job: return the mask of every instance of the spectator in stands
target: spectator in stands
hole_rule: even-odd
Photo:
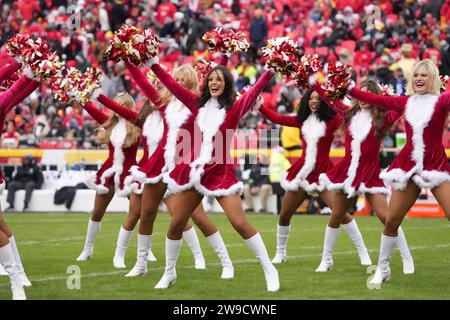
[[[8,189],[7,202],[9,203],[9,207],[5,210],[14,210],[15,191],[22,189],[25,189],[25,196],[23,209],[24,211],[28,209],[29,201],[30,201],[33,190],[40,189],[44,181],[42,172],[40,167],[35,163],[35,159],[30,155],[26,155],[22,160],[22,166],[18,167],[16,173],[13,173],[13,177],[11,181],[8,185]]]
[[[19,143],[19,134],[16,130],[15,124],[14,120],[8,120],[7,122],[7,126],[6,131],[1,137],[1,147],[3,148],[10,149],[14,149],[18,147]]]
[[[258,196],[261,206],[259,213],[263,213],[267,212],[267,207],[268,199],[272,191],[272,186],[270,183],[268,172],[268,166],[267,162],[262,159],[258,157],[256,163],[253,163],[249,169],[248,176],[245,182],[244,189],[244,199],[247,205],[246,211],[254,211],[253,196]]]
[[[412,72],[417,61],[416,60],[413,56],[413,48],[412,44],[408,43],[405,43],[401,45],[400,52],[402,56],[400,60],[396,63],[397,67],[402,69],[405,76],[406,80],[410,79],[412,75]]]
[[[256,49],[261,47],[266,39],[268,32],[268,26],[262,14],[262,10],[260,9],[256,9],[254,13],[254,16],[251,22],[250,29],[250,41],[253,47],[254,53],[256,53]]]

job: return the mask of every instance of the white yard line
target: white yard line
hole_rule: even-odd
[[[129,270],[116,270],[118,271],[106,272],[100,272],[84,274],[83,273],[79,276],[82,278],[119,275],[127,273]],[[410,247],[411,251],[419,250],[438,249],[450,248],[450,243],[445,243],[443,244],[438,244],[430,246],[414,246]],[[52,276],[41,278],[35,279],[29,278],[33,282],[64,281],[66,281],[69,275],[64,276]],[[288,256],[288,260],[294,260],[312,257],[321,257],[323,253],[315,253],[311,254]],[[255,259],[242,259],[238,260],[233,260],[233,264],[257,263],[259,261]],[[345,255],[356,254],[355,250],[350,251],[334,252],[334,255]],[[149,271],[163,271],[165,267],[161,266],[156,268],[148,268]],[[178,266],[178,269],[192,269],[195,267],[191,265],[189,266]],[[214,262],[212,263],[207,263],[207,266],[221,266],[220,262]],[[2,283],[0,286],[1,287],[9,286],[9,283]],[[378,250],[373,249],[369,249],[368,252],[378,252]],[[74,263],[75,266],[75,260]]]

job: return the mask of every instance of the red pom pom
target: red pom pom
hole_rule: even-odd
[[[297,71],[295,75],[295,78],[297,85],[305,89],[309,89],[310,87],[309,78],[323,68],[322,63],[319,59],[317,54],[313,55],[305,54],[307,55],[302,56],[298,65]]]
[[[116,31],[110,42],[110,44],[103,54],[104,58],[109,59],[116,62],[122,60],[128,61],[138,66],[143,63],[144,63],[158,54],[160,47],[160,42],[155,33],[150,30],[142,31],[139,27],[128,25],[124,25]]]
[[[449,80],[449,76],[447,75],[440,75],[441,85],[441,90],[442,92],[446,90]]]
[[[338,64],[330,64],[328,67],[325,83],[322,86],[325,95],[328,100],[333,101],[341,100],[346,94],[351,80],[351,67],[347,65]]]
[[[211,61],[207,61],[203,60],[203,61],[198,62],[194,67],[197,72],[198,77],[200,82],[203,82],[204,80],[211,70],[213,68],[217,65],[216,63]]]
[[[272,68],[274,71],[279,72],[284,75],[288,77],[294,76],[298,68],[298,59],[296,55],[296,51],[297,49],[295,43],[290,38],[286,37],[279,37],[272,39],[268,40],[266,47],[263,48],[263,53],[267,60],[266,64],[268,68]]]
[[[202,38],[208,45],[208,49],[211,51],[217,51],[231,54],[235,52],[245,52],[249,49],[249,44],[245,34],[242,32],[236,32],[232,30],[226,32],[221,28],[216,28],[211,30],[204,34]]]

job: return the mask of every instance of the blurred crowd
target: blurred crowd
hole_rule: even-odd
[[[123,23],[137,25],[154,30],[162,40],[161,62],[170,69],[179,64],[194,63],[203,59],[219,60],[218,56],[207,51],[201,37],[207,31],[217,26],[243,31],[247,34],[252,48],[246,53],[233,56],[230,65],[234,73],[238,90],[254,82],[265,69],[261,49],[268,38],[285,35],[294,39],[302,53],[317,53],[323,61],[339,61],[353,66],[354,80],[374,79],[383,84],[390,85],[396,94],[404,96],[406,82],[416,61],[425,58],[432,59],[443,74],[450,75],[450,0],[283,0],[226,0],[222,1],[180,0],[165,1],[147,0],[136,1],[118,0],[104,1],[74,0],[0,0],[0,67],[10,62],[3,44],[16,33],[27,33],[44,37],[67,63],[82,70],[91,65],[102,67],[106,74],[101,89],[111,98],[125,89],[135,96],[139,108],[144,101],[123,65],[102,59],[102,53],[113,34]],[[43,148],[97,148],[92,138],[98,125],[79,106],[62,104],[54,100],[48,87],[43,85],[8,115],[0,147],[11,148],[37,146]],[[277,77],[263,93],[266,104],[280,113],[295,113],[303,91]],[[254,112],[241,125],[237,135],[239,142],[244,136],[249,144],[258,143],[261,130],[275,127]],[[301,148],[298,129],[282,128],[278,138],[285,149],[292,150]],[[385,139],[385,147],[396,147],[395,135],[404,128],[400,121]],[[335,147],[342,146],[342,138],[335,139]]]

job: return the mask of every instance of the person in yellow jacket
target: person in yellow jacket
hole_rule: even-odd
[[[281,199],[285,192],[280,183],[285,171],[292,165],[289,161],[284,155],[284,151],[283,147],[279,146],[271,150],[270,162],[269,167],[269,179],[271,184],[273,188],[273,192],[277,197],[277,213],[279,213],[281,209],[281,203],[282,203]]]

